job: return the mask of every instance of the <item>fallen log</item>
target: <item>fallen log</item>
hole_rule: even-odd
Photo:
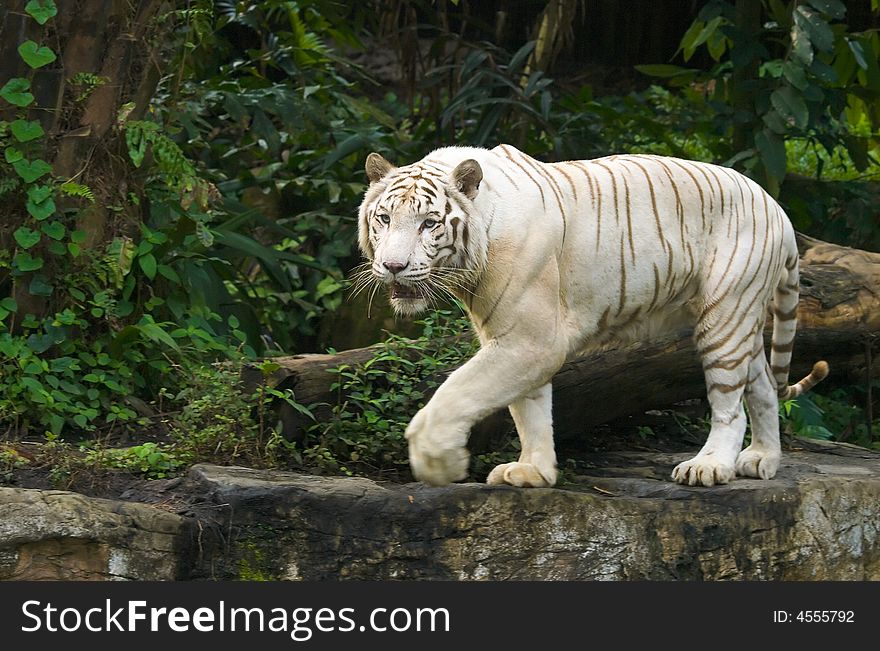
[[[878,375],[878,367],[871,368],[869,349],[880,332],[880,254],[839,246],[801,236],[801,291],[798,312],[799,325],[795,343],[791,376],[794,381],[807,374],[815,361],[823,359],[829,362],[833,383],[858,383]],[[554,421],[557,440],[586,434],[595,426],[647,410],[667,408],[682,401],[705,396],[705,386],[700,363],[687,330],[663,341],[639,343],[621,348],[591,353],[566,363],[553,379]],[[313,354],[274,358],[280,368],[266,379],[256,367],[246,368],[243,381],[252,388],[265,381],[279,389],[293,389],[297,401],[305,405],[315,404],[318,419],[326,418],[339,396],[331,388],[338,376],[327,371],[344,364],[355,366],[370,359],[377,351],[372,347],[341,351],[334,355]],[[284,404],[279,410],[285,436],[294,440],[302,437],[303,416]],[[487,430],[509,425],[507,413],[486,419],[490,422],[474,429],[475,438],[484,438]],[[769,343],[770,327],[764,331]]]

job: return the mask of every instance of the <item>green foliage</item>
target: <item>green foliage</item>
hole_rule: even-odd
[[[86,249],[87,233],[77,228],[69,212],[59,212],[55,199],[59,194],[70,199],[87,201],[73,212],[83,217],[97,198],[91,188],[71,180],[62,182],[50,176],[51,166],[39,157],[46,137],[39,123],[21,117],[10,123],[0,123],[0,142],[5,141],[4,160],[0,165],[7,206],[18,206],[10,233],[15,249],[0,257],[0,288],[10,291],[0,304],[0,421],[19,433],[44,432],[57,436],[67,429],[96,433],[143,424],[143,419],[132,406],[140,395],[148,398],[159,377],[170,379],[169,385],[186,381],[184,366],[192,361],[256,353],[232,313],[221,317],[219,299],[207,304],[211,295],[209,267],[229,265],[226,261],[206,254],[205,241],[211,238],[210,217],[201,212],[186,212],[191,203],[203,211],[212,192],[178,148],[154,123],[132,121],[121,125],[134,151],[150,150],[154,155],[148,167],[142,159],[132,159],[155,177],[147,178],[148,192],[163,206],[176,206],[165,218],[140,225],[136,237],[121,235],[104,242],[91,242]],[[1,96],[15,106],[28,106],[34,99],[25,95],[29,82],[10,80]],[[50,63],[46,49],[28,41],[19,50],[24,62],[35,68]],[[48,21],[53,4],[44,2],[33,8],[45,10]],[[33,311],[34,298],[47,309]],[[123,211],[127,207],[108,205],[109,210]],[[216,276],[215,284],[223,287],[223,279]]]
[[[107,83],[107,78],[91,73],[80,71],[72,76],[68,83],[76,89],[75,102],[82,102],[89,97],[95,89]]]
[[[24,456],[13,446],[4,444],[0,444],[0,482],[4,482],[8,481],[14,471],[29,466],[31,462],[28,458]]]
[[[88,450],[84,460],[84,464],[107,468],[113,468],[139,474],[148,479],[160,479],[173,475],[184,463],[174,455],[173,450],[168,450],[153,442],[148,442],[143,444],[125,448],[99,448]]]
[[[836,388],[827,395],[812,393],[785,402],[780,405],[780,413],[786,430],[799,436],[828,440],[844,441],[880,450],[880,422],[872,422],[870,431],[864,409],[856,405],[865,404],[865,389],[861,387],[847,388]],[[880,382],[874,381],[874,389],[880,388]]]
[[[58,11],[56,6],[54,0],[29,0],[24,9],[38,24],[43,25],[50,19],[57,15]]]
[[[737,14],[732,2],[713,0],[706,4],[681,40],[679,51],[687,63],[699,48],[705,48],[716,64],[708,71],[668,66],[639,66],[644,74],[663,77],[676,86],[703,84],[725,122],[725,129],[730,135],[714,153],[721,158],[744,169],[776,195],[790,165],[786,142],[796,138],[822,147],[830,158],[845,150],[850,165],[862,173],[872,161],[870,151],[879,152],[877,134],[880,117],[873,108],[880,97],[880,39],[875,32],[851,33],[842,22],[847,12],[843,2],[763,2],[758,10],[757,32]]]
[[[468,359],[476,351],[476,342],[470,334],[467,319],[453,317],[451,312],[439,311],[419,322],[423,326],[422,336],[413,340],[392,335],[375,347],[375,354],[367,361],[354,365],[343,365],[329,370],[338,376],[332,387],[337,393],[337,402],[332,407],[332,419],[313,425],[303,455],[304,461],[311,461],[324,471],[351,473],[353,469],[366,469],[373,473],[399,469],[407,463],[407,446],[404,436],[406,426],[417,410],[423,406],[443,375]]]

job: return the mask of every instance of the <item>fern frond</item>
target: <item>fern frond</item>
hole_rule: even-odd
[[[92,190],[88,186],[69,181],[59,185],[59,190],[65,195],[73,197],[84,198],[91,202],[96,201]]]

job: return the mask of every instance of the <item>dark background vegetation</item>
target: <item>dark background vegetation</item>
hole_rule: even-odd
[[[418,324],[396,323],[379,298],[346,299],[347,275],[357,263],[355,213],[364,185],[363,160],[371,150],[402,163],[420,158],[437,145],[510,143],[547,161],[633,151],[667,154],[731,165],[756,179],[783,203],[798,230],[827,241],[878,251],[880,48],[878,0],[720,0],[675,2],[590,0],[399,1],[69,0],[8,0],[0,10],[0,342],[0,480],[25,469],[46,468],[61,483],[84,469],[121,468],[150,477],[169,476],[197,460],[306,467],[325,472],[405,472],[404,425],[432,387],[424,379],[471,354],[470,339],[447,339],[467,326],[454,306]],[[339,398],[330,421],[316,422],[305,437],[292,443],[281,436],[269,403],[283,400],[309,418],[313,407],[267,385],[243,394],[237,377],[243,364],[256,363],[269,376],[274,355],[367,345],[382,340],[372,363],[339,370]],[[830,393],[783,406],[790,431],[876,446],[877,430],[865,415],[865,388],[832,386]],[[477,475],[495,457],[478,458]]]

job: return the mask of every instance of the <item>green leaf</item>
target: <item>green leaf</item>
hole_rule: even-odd
[[[52,193],[52,189],[50,186],[42,185],[35,185],[28,188],[27,193],[30,200],[36,204],[38,204],[46,200]]]
[[[58,13],[54,0],[30,0],[25,7],[25,11],[41,25],[43,25]]]
[[[35,203],[31,200],[27,201],[26,206],[28,211],[36,220],[40,221],[44,220],[53,215],[56,211],[56,206],[54,200],[51,198],[40,203]]]
[[[845,39],[859,67],[866,70],[868,68],[868,64],[862,44],[856,40],[850,39]]]
[[[857,170],[861,172],[868,168],[870,162],[868,154],[868,143],[866,139],[850,135],[844,138],[845,145],[850,156]]]
[[[772,92],[770,99],[773,106],[787,122],[801,129],[806,128],[809,117],[809,112],[803,98],[792,87],[784,86]]]
[[[179,276],[173,268],[167,265],[163,264],[159,264],[157,267],[159,274],[169,280],[178,284],[182,281]]]
[[[72,257],[76,258],[80,255],[81,249],[79,245],[72,242],[67,244],[67,249]]]
[[[647,65],[638,65],[634,66],[637,71],[649,76],[664,78],[695,74],[696,70],[668,64],[649,64]]]
[[[5,148],[4,155],[6,162],[12,164],[23,159],[23,153],[19,150],[14,147],[9,147]]]
[[[66,229],[62,223],[57,221],[55,221],[41,224],[41,230],[52,239],[57,240],[61,240],[64,236],[66,232]]]
[[[51,296],[54,288],[47,281],[46,277],[40,274],[34,276],[30,283],[28,290],[31,295],[36,296]]]
[[[0,307],[10,312],[17,312],[18,307],[16,300],[10,297],[5,297],[2,299],[0,299]]]
[[[14,264],[17,270],[23,272],[27,272],[34,271],[43,267],[44,262],[42,258],[38,257],[34,258],[28,252],[23,252],[16,255],[14,259]]]
[[[147,277],[151,280],[155,277],[157,269],[157,262],[154,255],[150,253],[139,256],[138,259],[139,265]]]
[[[794,15],[795,23],[803,32],[807,34],[810,41],[815,48],[821,51],[828,52],[833,51],[834,40],[834,36],[833,32],[825,19],[815,12],[803,5],[799,5],[796,9]]]
[[[802,91],[806,88],[809,82],[808,82],[804,68],[794,61],[786,61],[782,67],[782,73],[785,79],[794,87]]]
[[[781,135],[788,132],[788,127],[786,123],[775,109],[772,109],[763,115],[762,119],[765,124],[774,132]]]
[[[180,349],[177,343],[162,327],[155,323],[143,322],[138,324],[137,328],[148,338],[157,343],[161,343],[176,351]]]
[[[44,131],[39,122],[17,119],[10,124],[11,131],[14,137],[20,142],[28,142],[44,135]]]
[[[62,242],[54,241],[50,241],[48,247],[50,253],[56,256],[63,256],[67,254],[67,249]]]
[[[721,25],[724,20],[723,16],[717,16],[709,21],[695,37],[691,44],[691,51],[708,40]]]
[[[839,0],[806,0],[810,5],[834,19],[839,20],[844,18],[846,11],[846,7],[844,3]]]
[[[782,138],[768,129],[764,129],[755,135],[755,143],[757,148],[761,155],[762,160],[769,175],[778,180],[784,178],[787,168],[787,162],[785,146]]]
[[[70,233],[71,241],[77,244],[81,244],[85,241],[86,237],[86,233],[81,230],[75,230]]]
[[[31,183],[35,181],[51,171],[52,167],[41,158],[31,162],[24,160],[19,160],[12,165],[18,174],[26,183]]]
[[[27,106],[34,101],[34,95],[29,92],[30,86],[30,81],[23,78],[11,78],[0,90],[0,96],[8,102],[16,106],[23,107]]]
[[[791,32],[792,55],[805,66],[809,66],[812,63],[814,55],[813,49],[806,31],[796,22],[792,27]]]
[[[28,66],[34,69],[37,69],[55,61],[57,57],[51,49],[45,46],[40,46],[35,42],[31,40],[27,40],[18,47],[19,54]]]
[[[23,226],[15,231],[13,235],[17,243],[24,249],[29,249],[34,246],[40,241],[41,237],[39,232]]]

